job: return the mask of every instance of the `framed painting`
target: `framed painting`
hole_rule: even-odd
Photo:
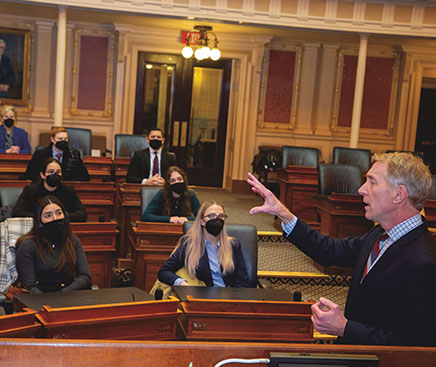
[[[29,90],[30,52],[30,30],[25,30],[4,28],[0,28],[0,104],[26,105],[28,100]]]

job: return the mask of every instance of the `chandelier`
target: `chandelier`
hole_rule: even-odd
[[[219,42],[214,32],[212,32],[212,26],[196,26],[193,28],[199,32],[183,32],[182,41],[186,42],[186,46],[182,50],[182,56],[188,59],[194,56],[198,60],[204,60],[209,58],[214,61],[219,60],[221,56],[221,52],[218,48],[218,44]],[[196,45],[197,47],[194,52],[192,45]],[[211,34],[214,38],[212,41],[209,37]],[[211,47],[213,42],[213,47]]]

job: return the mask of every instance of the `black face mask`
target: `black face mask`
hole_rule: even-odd
[[[152,149],[157,150],[162,146],[162,141],[157,139],[156,139],[149,140],[149,143]]]
[[[61,238],[63,237],[65,228],[65,219],[58,219],[60,220],[56,220],[43,224],[43,228],[44,228],[47,234],[49,241],[54,244],[58,243]]]
[[[219,218],[215,218],[207,221],[205,227],[208,233],[209,233],[214,236],[218,236],[221,232],[223,228],[224,224],[224,220],[223,220]]]
[[[64,151],[68,150],[69,146],[67,141],[59,141],[57,142],[56,142],[55,146],[59,149],[63,151]]]
[[[3,121],[3,122],[5,126],[9,128],[13,126],[14,124],[14,122],[15,120],[11,118],[8,118]]]
[[[53,174],[48,176],[47,175],[45,180],[48,186],[53,187],[57,187],[60,183],[63,177],[56,173]]]
[[[186,188],[186,186],[184,182],[180,182],[170,185],[170,187],[171,191],[179,195],[182,195],[184,192]]]

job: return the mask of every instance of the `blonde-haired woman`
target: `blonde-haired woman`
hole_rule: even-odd
[[[224,287],[248,287],[248,276],[239,240],[227,236],[225,225],[226,216],[223,206],[215,201],[207,201],[201,205],[194,223],[186,235],[182,237],[170,257],[161,268],[158,275],[160,281],[169,285],[189,285],[187,281],[175,274],[180,268],[185,267],[190,276],[203,281],[207,286]]]
[[[0,131],[0,153],[27,154],[31,153],[31,147],[28,140],[27,134],[24,129],[16,127],[16,121],[17,115],[14,106],[10,105],[4,105],[0,110],[0,118],[1,122]]]

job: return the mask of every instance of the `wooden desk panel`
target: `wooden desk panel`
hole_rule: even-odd
[[[110,157],[102,157],[84,156],[83,159],[84,163],[87,168],[88,172],[91,177],[91,181],[95,181],[112,180],[112,161]]]
[[[71,181],[73,182],[65,182],[74,186],[81,201],[86,208],[88,215],[88,222],[95,222],[99,221],[101,216],[105,222],[109,222],[112,219],[116,193],[115,183],[111,182],[93,182]]]
[[[186,301],[180,303],[184,313],[180,323],[185,337],[189,340],[216,340],[255,341],[313,341],[313,327],[311,319],[312,314],[311,307],[312,303],[304,302],[299,302],[240,300],[230,300],[198,299],[188,296]]]
[[[183,234],[183,224],[161,223],[156,223],[136,222],[136,226],[131,227],[129,231],[129,241],[132,252],[132,257],[135,263],[134,267],[135,271],[134,275],[135,279],[134,284],[135,287],[149,291],[154,284],[157,278],[157,274],[164,262],[169,258],[179,239]]]
[[[117,224],[116,222],[88,222],[84,223],[71,223],[73,232],[78,236],[81,241],[83,247],[89,264],[92,276],[92,282],[102,288],[107,288],[111,286],[111,278],[112,258],[115,252],[116,239],[119,232],[116,228]]]
[[[130,158],[126,157],[115,157],[113,161],[114,175],[116,183],[127,180],[126,179],[128,169],[130,162]]]
[[[436,348],[375,346],[329,345],[296,343],[241,343],[209,342],[148,342],[59,340],[10,340],[6,339],[0,341],[0,358],[3,367],[35,367],[36,361],[39,366],[50,367],[66,366],[73,367],[85,366],[102,367],[135,366],[146,366],[187,367],[191,361],[194,367],[213,366],[223,360],[236,357],[249,359],[258,358],[269,358],[271,352],[294,353],[326,353],[376,355],[379,359],[379,367],[408,367],[412,366],[427,367],[433,367],[436,359]],[[253,364],[253,366],[265,366],[265,364]],[[238,364],[229,364],[228,366],[241,366]]]
[[[280,190],[280,201],[298,217],[315,228],[319,228],[319,224],[318,215],[316,211],[316,203],[314,197],[318,191],[318,173],[316,167],[289,166],[285,169],[280,169],[277,174]],[[280,231],[282,231],[281,222],[279,219],[276,223],[276,227]]]
[[[34,338],[36,334],[41,327],[39,323],[35,322],[35,318],[36,312],[30,309],[26,308],[21,312],[12,314],[0,316],[0,338]]]
[[[176,340],[176,332],[177,320],[180,314],[178,310],[178,299],[157,301],[147,301],[101,305],[58,308],[52,308],[46,305],[36,316],[44,328],[40,336],[57,339],[100,339],[123,340]]]
[[[124,257],[131,253],[128,237],[128,233],[133,223],[140,220],[141,197],[140,192],[142,185],[138,184],[123,183],[119,185],[119,205],[121,234],[120,235],[120,243],[119,256],[123,258]]]
[[[27,167],[28,163],[32,157],[32,154],[14,154],[0,153],[0,180],[17,180],[24,175]]]

